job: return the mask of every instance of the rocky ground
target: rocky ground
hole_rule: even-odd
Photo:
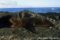
[[[42,27],[36,27],[37,33],[38,34],[32,33],[23,28],[19,28],[19,29],[14,32],[16,33],[12,33],[12,32],[11,28],[4,28],[0,29],[0,40],[54,40],[52,39],[56,40],[60,40],[60,21],[59,24],[57,21],[58,24],[55,26],[59,28],[59,29],[54,29],[56,28],[51,29],[47,29]]]
[[[55,40],[60,40],[59,37],[60,39],[60,30],[54,29],[46,29],[42,27],[37,27],[36,26],[37,34],[32,33],[23,28],[19,28],[19,29],[14,32],[16,33],[12,33],[12,30],[9,28],[4,28],[0,29],[0,40],[51,40],[53,38],[54,39],[55,37]]]

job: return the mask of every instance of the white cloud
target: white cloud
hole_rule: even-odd
[[[55,1],[57,0],[0,0],[0,8],[9,8],[22,7],[60,7],[60,3],[59,0]]]

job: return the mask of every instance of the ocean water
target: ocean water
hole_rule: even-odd
[[[0,11],[7,12],[16,12],[26,10],[31,10],[29,11],[40,13],[38,12],[42,13],[51,12],[55,12],[60,13],[60,7],[41,7],[39,8],[0,8]]]

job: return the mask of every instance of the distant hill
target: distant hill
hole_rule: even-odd
[[[22,10],[24,11],[12,12],[6,12],[0,11],[0,15],[2,16],[3,15],[7,15],[5,14],[17,16],[19,13],[26,12],[34,15],[38,15],[42,16],[51,17],[52,18],[53,17],[54,18],[58,16],[60,17],[60,13],[54,12],[53,12],[41,13],[40,12],[38,13],[34,12],[30,10]]]

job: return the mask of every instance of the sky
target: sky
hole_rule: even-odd
[[[60,7],[60,0],[0,0],[0,8],[25,8],[38,7]]]
[[[0,0],[0,11],[8,11],[12,12],[17,11],[25,10],[25,8],[29,10],[31,10],[37,12],[50,12],[51,11],[56,12],[60,12],[60,0]],[[50,7],[52,8],[47,8]],[[45,7],[46,7],[46,8],[45,9]],[[55,7],[56,7],[56,8],[55,9]]]

